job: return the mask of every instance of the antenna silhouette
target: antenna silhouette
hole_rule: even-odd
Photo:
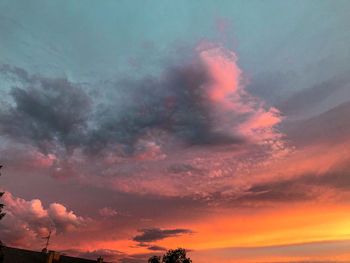
[[[46,245],[44,249],[43,250],[47,251],[47,250],[51,236],[52,230],[50,227],[49,233],[47,237],[43,237],[43,239],[46,239]]]

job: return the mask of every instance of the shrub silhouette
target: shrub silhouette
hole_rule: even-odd
[[[161,263],[192,263],[192,261],[191,259],[186,257],[186,250],[182,248],[177,248],[179,249],[171,250],[167,250],[166,254],[163,255]],[[160,263],[160,257],[158,256],[154,256],[148,259],[148,263]]]

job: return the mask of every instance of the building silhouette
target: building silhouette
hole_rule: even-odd
[[[94,260],[80,258],[67,256],[54,251],[45,252],[45,251],[41,252],[28,250],[9,247],[3,246],[4,259],[3,263],[97,263],[106,263],[100,256],[98,259]]]

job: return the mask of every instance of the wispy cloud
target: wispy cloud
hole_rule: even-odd
[[[192,233],[192,231],[188,229],[167,229],[154,228],[150,229],[143,229],[138,232],[144,232],[140,235],[138,235],[133,238],[134,241],[141,242],[151,242],[161,240],[170,237],[174,237],[178,236],[182,234],[188,234]]]

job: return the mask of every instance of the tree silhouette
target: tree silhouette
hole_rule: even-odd
[[[0,263],[3,262],[4,258],[4,255],[2,249],[3,246],[1,240],[0,241]],[[0,221],[5,215],[6,214],[2,212],[2,210],[4,206],[4,204],[0,203]],[[3,196],[4,192],[0,192],[0,199]],[[0,171],[3,166],[1,165],[0,165]],[[1,175],[1,170],[0,172],[0,177]]]
[[[162,263],[192,263],[192,261],[191,259],[186,257],[186,250],[182,248],[177,248],[179,249],[171,250],[167,250],[166,254],[164,254],[162,259]],[[148,259],[148,263],[160,263],[160,257],[156,256],[154,256]]]
[[[5,215],[6,214],[2,212],[2,210],[4,206],[4,204],[0,203],[0,221]],[[0,198],[3,196],[4,192],[0,192]],[[0,171],[1,169],[1,168],[4,166],[0,165]],[[1,171],[0,172],[0,177],[1,175]]]
[[[181,248],[177,248],[179,249],[172,250],[168,250],[166,254],[163,256],[162,263],[191,263],[192,261],[191,259],[186,257],[186,253],[185,249]]]
[[[152,256],[152,257],[148,259],[148,263],[160,263],[160,256]]]

